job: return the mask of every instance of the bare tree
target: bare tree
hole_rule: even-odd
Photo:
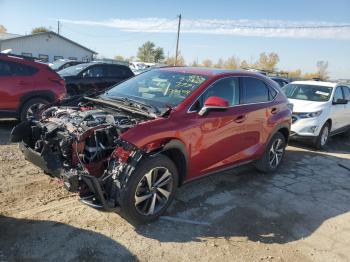
[[[317,64],[317,71],[320,79],[323,80],[327,80],[329,78],[328,73],[328,61],[317,61],[316,66]]]

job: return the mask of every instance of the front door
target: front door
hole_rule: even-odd
[[[331,112],[332,126],[331,131],[335,131],[340,128],[344,127],[346,125],[345,120],[346,118],[345,113],[346,109],[346,105],[342,104],[333,104],[331,107]],[[335,101],[338,99],[344,99],[344,95],[341,87],[340,86],[336,87],[336,88],[334,92],[333,101]]]

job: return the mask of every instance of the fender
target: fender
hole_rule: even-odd
[[[173,160],[179,172],[180,176],[179,186],[180,185],[181,185],[186,178],[188,173],[189,157],[186,148],[185,144],[178,139],[174,138],[173,138],[163,144],[161,140],[159,141],[148,144],[149,146],[146,145],[145,148],[149,147],[148,148],[147,152],[148,151],[147,155],[150,156],[154,156],[154,155],[163,153]],[[182,154],[183,155],[178,155],[171,153],[172,148],[173,149],[179,150]]]
[[[183,181],[187,179],[186,178],[188,174],[188,169],[189,159],[188,152],[187,152],[185,144],[183,144],[180,140],[176,139],[173,139],[164,145],[161,151],[161,152],[165,152],[169,150],[174,149],[178,150],[182,153],[183,159],[185,165],[181,164],[182,157],[178,158],[178,161],[174,161],[178,163],[175,163],[176,167],[177,166],[180,176],[179,186],[180,185],[182,185]],[[173,156],[176,157],[180,157],[178,156]]]

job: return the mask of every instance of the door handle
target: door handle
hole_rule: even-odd
[[[271,110],[271,114],[276,114],[278,112],[278,108],[272,108]]]
[[[244,115],[239,115],[241,116],[236,117],[234,121],[237,123],[241,123],[245,121],[246,120],[246,116]]]

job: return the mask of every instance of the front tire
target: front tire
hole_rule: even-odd
[[[321,129],[319,134],[314,143],[314,147],[317,149],[323,149],[326,145],[328,141],[330,133],[330,125],[327,121],[327,123],[325,123]]]
[[[135,173],[130,177],[126,187],[121,190],[119,202],[121,209],[121,215],[132,224],[137,225],[151,222],[155,220],[164,213],[173,200],[178,183],[178,172],[174,163],[167,157],[163,155],[158,155],[158,156],[147,159],[136,168]]]
[[[286,144],[286,140],[284,136],[281,132],[277,132],[272,138],[268,144],[265,150],[265,152],[261,159],[258,160],[255,165],[256,169],[264,173],[271,173],[276,171],[279,167],[284,155],[285,151]]]

